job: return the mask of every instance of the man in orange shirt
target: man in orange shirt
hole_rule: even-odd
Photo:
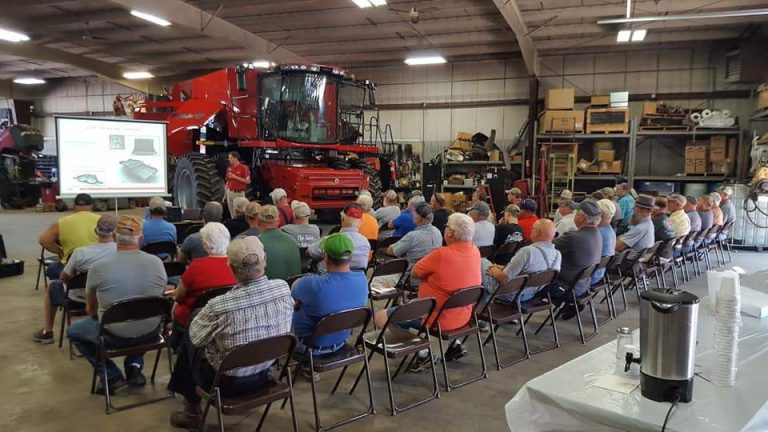
[[[413,277],[421,280],[417,297],[434,297],[437,303],[434,313],[428,318],[427,325],[432,326],[441,307],[453,293],[461,289],[481,285],[482,279],[480,265],[480,254],[478,248],[473,245],[474,223],[470,217],[462,213],[454,213],[449,216],[444,235],[447,246],[437,248],[416,263],[411,273]],[[457,329],[467,324],[471,318],[472,306],[448,310],[441,316],[439,323],[443,331]],[[446,361],[452,361],[468,356],[467,351],[457,339],[449,345],[445,353]],[[436,359],[429,359],[427,350],[419,353],[419,357],[408,370],[415,373],[430,368]],[[382,328],[395,308],[376,312],[375,323],[377,328]],[[420,328],[421,322],[406,322],[399,325],[404,328]]]
[[[234,217],[234,200],[238,197],[245,197],[245,191],[251,182],[250,173],[248,166],[242,163],[239,155],[235,150],[228,153],[229,166],[226,173],[226,191],[225,196],[227,207],[231,217]]]
[[[518,220],[518,224],[522,230],[524,240],[529,240],[531,236],[532,225],[538,220],[537,214],[538,207],[536,203],[533,199],[528,198],[522,201],[519,206],[521,211]]]
[[[369,240],[378,240],[379,228],[376,218],[371,213],[371,209],[374,201],[370,195],[360,195],[357,200],[357,203],[361,205],[363,211],[363,215],[360,227],[359,228],[359,233]]]

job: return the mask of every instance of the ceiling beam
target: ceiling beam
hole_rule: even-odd
[[[528,33],[528,29],[517,3],[517,0],[492,0],[514,33],[525,63],[528,74],[534,77],[539,75],[538,54],[534,45]]]
[[[544,51],[603,46],[628,48],[634,45],[652,48],[652,44],[701,41],[706,41],[735,39],[739,37],[741,32],[739,29],[714,29],[710,30],[700,30],[680,32],[652,32],[648,33],[643,42],[635,44],[624,44],[620,45],[616,43],[616,36],[614,32],[604,36],[588,38],[569,38],[537,41],[536,45],[539,50]]]
[[[606,34],[609,33],[615,35],[617,30],[612,26],[599,25],[594,23],[553,25],[555,23],[535,29],[531,33],[531,37],[536,41],[547,38],[554,37],[582,36]],[[698,30],[702,30],[708,28],[731,26],[735,24],[747,24],[754,21],[754,18],[746,17],[741,18],[723,19],[716,19],[698,22],[682,21],[676,21],[645,23],[632,26],[633,29],[644,29],[656,31],[673,30],[685,30],[689,29]]]
[[[121,6],[128,10],[138,10],[161,17],[186,30],[206,35],[212,38],[226,40],[244,48],[248,56],[253,59],[266,58],[279,63],[306,63],[308,60],[292,52],[280,47],[265,39],[211,14],[195,7],[181,0],[109,0],[110,2]]]

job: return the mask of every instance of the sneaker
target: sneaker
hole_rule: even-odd
[[[52,331],[47,331],[43,329],[36,331],[33,335],[33,339],[37,342],[43,344],[52,344],[54,341],[54,337]]]
[[[126,375],[127,383],[132,386],[142,386],[146,385],[146,378],[143,374],[141,370],[138,366],[128,366],[125,371]]]
[[[422,372],[428,370],[434,366],[440,359],[434,353],[431,358],[428,356],[422,357],[417,355],[417,359],[409,366],[407,372],[412,373],[417,373]]]
[[[109,382],[109,392],[110,396],[115,395],[116,391],[124,387],[128,384],[126,380],[121,378]],[[104,395],[104,386],[102,378],[99,378],[96,386],[95,393],[99,395]]]
[[[454,361],[468,356],[468,352],[466,348],[462,344],[458,343],[454,343],[447,349],[445,353],[445,357],[446,361]]]
[[[480,332],[486,333],[490,331],[491,324],[489,322],[482,320],[478,320],[478,327]]]

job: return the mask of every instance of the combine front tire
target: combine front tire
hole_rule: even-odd
[[[221,201],[224,195],[224,180],[219,174],[214,160],[210,157],[196,153],[188,153],[177,160],[175,169],[173,185],[175,203],[182,208],[201,208],[211,201]]]
[[[351,168],[360,169],[368,179],[368,189],[370,192],[374,201],[373,208],[377,208],[381,206],[382,202],[381,194],[382,190],[382,182],[380,173],[370,164],[366,162],[360,161],[353,164]]]

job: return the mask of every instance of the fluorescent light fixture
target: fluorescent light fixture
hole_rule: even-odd
[[[44,84],[46,81],[42,79],[29,77],[26,77],[22,78],[17,78],[13,80],[14,83],[26,85],[31,85]]]
[[[268,60],[256,60],[250,64],[253,68],[266,69],[272,68],[273,64]]]
[[[639,42],[643,41],[647,33],[647,29],[639,29],[641,30],[637,30],[633,31],[631,39],[632,42]]]
[[[422,65],[439,64],[443,64],[447,62],[445,58],[441,56],[437,55],[438,56],[410,57],[405,59],[405,64],[410,65]]]
[[[668,21],[679,20],[689,20],[712,19],[727,18],[746,17],[763,16],[768,15],[768,7],[761,9],[754,9],[730,11],[714,12],[675,15],[648,16],[606,19],[598,20],[597,23],[601,25],[608,24],[622,24],[646,22]]]
[[[129,13],[134,16],[145,20],[161,26],[170,26],[171,22],[151,14],[146,13],[134,10]]]
[[[147,79],[152,78],[155,76],[149,72],[145,71],[136,71],[134,72],[127,72],[123,73],[123,77],[127,79],[135,80],[136,79]]]
[[[617,42],[620,43],[624,43],[629,42],[632,34],[632,30],[620,30],[617,35]]]
[[[386,6],[387,3],[386,0],[352,0],[358,7],[363,8],[377,7]]]
[[[0,28],[0,39],[11,42],[18,42],[27,41],[31,39],[25,34],[12,31]]]

